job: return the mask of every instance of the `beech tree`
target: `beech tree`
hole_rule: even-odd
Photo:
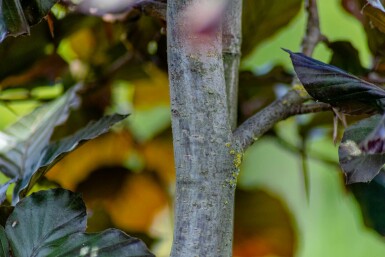
[[[320,32],[317,0],[305,0],[304,4],[307,15],[307,23],[300,52],[296,53],[289,49],[277,50],[291,59],[296,76],[291,77],[291,88],[282,96],[240,122],[238,115],[239,68],[241,57],[243,0],[168,0],[130,1],[105,6],[97,1],[67,1],[59,1],[59,6],[69,12],[80,13],[87,16],[101,16],[106,20],[123,24],[128,20],[143,14],[156,18],[162,26],[155,34],[160,38],[165,34],[167,42],[163,49],[167,56],[167,68],[170,92],[172,133],[176,174],[174,233],[171,257],[198,256],[232,256],[235,194],[238,176],[245,151],[277,123],[291,116],[318,112],[329,111],[334,114],[334,140],[338,142],[337,127],[339,120],[347,127],[345,115],[363,115],[370,116],[347,128],[339,146],[340,164],[348,183],[365,182],[371,181],[381,170],[385,162],[384,131],[384,105],[385,91],[371,80],[370,73],[382,74],[379,70],[359,70],[366,74],[350,74],[349,66],[337,68],[335,63],[327,64],[311,58],[316,46],[321,42],[332,49],[337,46]],[[39,198],[54,199],[56,193],[43,196],[38,194],[28,199],[27,194],[32,187],[62,156],[75,149],[81,142],[89,140],[105,132],[114,123],[124,119],[126,115],[115,115],[102,118],[75,134],[74,138],[64,139],[56,144],[48,144],[54,128],[68,118],[69,109],[78,104],[75,95],[79,89],[69,89],[63,105],[55,104],[43,106],[25,119],[29,125],[18,123],[5,132],[12,134],[16,128],[32,126],[31,120],[41,112],[46,116],[50,109],[58,111],[39,124],[39,130],[23,129],[31,138],[21,138],[23,151],[13,145],[2,152],[3,173],[11,179],[1,187],[0,199],[4,200],[9,184],[16,183],[11,204],[17,206],[5,229],[1,230],[0,238],[16,249],[18,244],[11,231],[16,224],[11,218],[24,211],[16,204],[24,198],[28,203]],[[53,36],[57,25],[61,37],[67,32],[66,23],[58,23],[49,11],[57,1],[30,1],[9,0],[1,2],[0,21],[0,42],[8,37],[31,33],[30,27],[46,19]],[[128,49],[138,48],[130,54],[127,49],[121,50],[123,43],[111,49],[111,61],[95,61],[89,76],[68,79],[65,83],[84,82],[84,95],[108,84],[129,63],[132,71],[136,65],[131,56],[140,56],[138,60],[150,58],[148,52],[152,52],[131,39]],[[368,32],[383,36],[385,11],[380,1],[353,1],[346,1],[364,10],[365,18],[361,18]],[[115,246],[114,257],[127,251],[127,256],[152,256],[141,242],[114,230],[104,234],[113,236],[116,240],[124,238],[126,248]],[[79,213],[86,214],[80,198],[61,191],[55,191],[65,195],[64,207],[74,196],[79,203]],[[24,152],[21,158],[31,165],[9,161],[14,154]],[[114,31],[108,26],[109,41],[127,34]],[[375,58],[381,57],[380,47],[372,45]],[[32,141],[39,146],[30,154],[28,148]],[[304,171],[305,192],[309,191],[306,171]],[[85,238],[82,228],[78,227],[79,237]],[[279,27],[287,21],[281,20],[274,26]],[[163,57],[159,54],[152,61],[156,62]],[[4,78],[13,73],[5,69]],[[254,38],[249,45],[255,44],[260,39]],[[29,82],[33,74],[21,81]],[[159,39],[156,43],[159,48],[163,42]],[[287,4],[297,4],[302,1],[292,1]],[[61,69],[56,77],[65,74]],[[47,75],[39,70],[38,75]],[[58,43],[54,41],[55,52]],[[56,9],[56,19],[60,16]],[[15,256],[25,256],[18,252]],[[35,140],[43,138],[38,144]]]
[[[250,118],[238,127],[236,127],[238,72],[241,38],[241,9],[242,1],[221,1],[224,6],[223,17],[212,15],[205,17],[207,23],[202,22],[196,14],[208,8],[209,2],[193,1],[169,1],[167,9],[168,49],[168,57],[175,159],[177,177],[175,205],[175,218],[174,241],[171,256],[232,256],[232,239],[235,187],[244,151],[278,121],[297,113],[308,96],[297,89],[292,89],[283,97]],[[309,17],[309,28],[303,44],[304,52],[309,56],[320,39],[316,9],[316,1],[309,1],[308,8],[313,12]]]

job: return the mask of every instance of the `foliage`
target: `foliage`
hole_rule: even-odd
[[[299,53],[293,53],[288,50],[285,50],[290,54],[297,76],[309,94],[315,99],[319,101],[328,103],[332,106],[339,112],[352,115],[380,113],[384,113],[384,106],[385,90],[373,84],[367,82],[347,73],[339,68],[318,61]],[[375,116],[363,120],[352,126],[347,128],[339,148],[340,163],[347,177],[347,183],[371,181],[378,173],[385,162],[384,151],[384,119],[379,116]]]
[[[153,256],[142,242],[137,239],[129,237],[119,230],[108,230],[100,234],[84,234],[87,218],[85,207],[79,195],[60,189],[56,189],[35,193],[20,202],[20,198],[24,198],[38,180],[58,161],[81,144],[104,133],[115,123],[124,119],[127,115],[117,115],[105,116],[68,137],[51,143],[50,138],[56,126],[63,123],[68,117],[70,109],[75,107],[80,103],[77,95],[80,85],[70,89],[61,97],[52,102],[39,107],[16,122],[1,133],[2,142],[0,158],[4,174],[11,179],[1,187],[1,200],[5,200],[7,190],[11,183],[16,183],[13,194],[12,201],[15,206],[6,220],[5,229],[1,226],[1,243],[3,256],[73,256],[77,254],[81,256],[93,255],[104,256]],[[44,216],[44,226],[42,230],[41,221]]]
[[[32,194],[18,203],[9,217],[5,225],[5,229],[1,226],[1,231],[0,238],[4,257],[9,256],[8,246],[14,257],[31,256],[123,256],[153,256],[147,249],[143,242],[135,238],[130,237],[118,230],[112,229],[99,233],[90,234],[84,232],[86,227],[87,217],[85,206],[79,195],[63,189],[53,189]]]

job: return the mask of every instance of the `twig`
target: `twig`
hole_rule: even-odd
[[[300,154],[301,162],[302,173],[303,181],[303,186],[305,193],[307,202],[309,202],[310,190],[309,170],[308,167],[308,158],[306,146],[306,140],[305,135],[302,135],[301,138]]]

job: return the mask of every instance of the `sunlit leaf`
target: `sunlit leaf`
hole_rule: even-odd
[[[362,149],[362,144],[379,124],[381,120],[381,115],[376,115],[369,118],[362,120],[346,129],[339,148],[339,159],[341,167],[347,178],[347,183],[366,182],[370,181],[378,174],[385,162],[385,154],[367,153]]]
[[[112,229],[96,234],[85,234],[87,218],[86,208],[79,195],[62,189],[54,189],[35,193],[18,203],[8,220],[5,229],[12,251],[14,257],[39,256],[53,257],[92,256],[118,257],[141,256],[153,256],[148,250],[142,241],[129,236],[120,231]]]
[[[296,73],[299,79],[307,91],[315,100],[331,104],[335,108],[344,113],[351,114],[361,114],[368,113],[383,112],[385,104],[385,91],[381,88],[373,84],[360,79],[353,75],[347,73],[341,69],[331,65],[326,64],[312,58],[306,56],[301,53],[295,53],[284,49],[289,53]]]
[[[9,177],[13,178],[18,177],[22,177],[26,174],[31,174],[36,168],[37,163],[41,158],[43,152],[48,145],[50,137],[55,127],[63,122],[67,119],[70,109],[75,107],[79,104],[79,100],[75,93],[79,90],[79,86],[71,89],[62,97],[50,103],[44,105],[38,108],[31,113],[25,116],[2,132],[0,132],[0,159],[1,171]]]
[[[82,143],[108,131],[111,126],[126,117],[125,115],[116,115],[106,116],[95,122],[89,123],[87,126],[71,136],[50,144],[50,138],[55,127],[63,122],[67,119],[70,109],[78,105],[79,101],[76,93],[80,86],[77,86],[69,90],[65,95],[54,101],[38,108],[30,114],[24,117],[0,134],[0,162],[3,173],[17,181],[14,191],[13,200],[14,205],[19,200],[19,196],[24,197],[37,180],[43,175],[59,160],[65,155],[72,151]],[[4,196],[9,183],[0,187],[0,191]]]

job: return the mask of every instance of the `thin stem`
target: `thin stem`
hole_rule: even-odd
[[[300,151],[301,161],[302,173],[304,190],[306,197],[308,203],[309,201],[310,191],[309,176],[308,163],[308,159],[306,145],[306,137],[303,135],[302,135],[301,140],[301,144]]]

